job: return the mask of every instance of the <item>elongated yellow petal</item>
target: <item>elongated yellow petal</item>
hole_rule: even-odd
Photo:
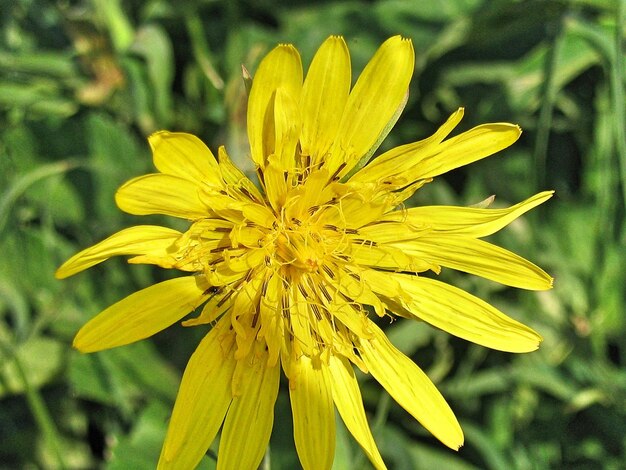
[[[360,276],[367,282],[375,293],[388,297],[402,300],[408,300],[409,298],[402,288],[401,284],[402,278],[399,279],[393,276],[390,276],[388,272],[374,269],[361,269],[359,272]]]
[[[359,337],[364,338],[370,338],[371,334],[368,329],[370,321],[367,317],[365,312],[356,309],[353,302],[349,299],[345,299],[340,296],[333,296],[330,300],[322,296],[322,301],[331,314],[348,329]]]
[[[284,172],[278,168],[275,164],[271,163],[264,169],[264,178],[267,198],[274,210],[279,213],[281,208],[284,206],[287,194],[287,185]]]
[[[374,242],[378,244],[384,243],[395,242],[406,240],[413,240],[431,230],[432,229],[420,221],[418,221],[414,224],[404,223],[406,217],[402,217],[403,211],[394,212],[402,222],[385,221],[382,223],[375,223],[359,229],[358,236]]]
[[[519,138],[521,131],[518,126],[506,123],[495,123],[481,125],[443,142],[439,139],[445,137],[459,121],[463,114],[461,108],[447,120],[436,134],[427,139],[395,148],[382,155],[371,164],[355,174],[349,181],[356,182],[380,182],[402,186],[415,181],[428,179],[489,156],[509,146]]]
[[[289,220],[295,218],[302,217],[302,214],[306,214],[309,208],[317,206],[326,202],[332,198],[334,194],[328,184],[328,181],[330,176],[326,169],[312,171],[305,180],[303,185],[291,190],[290,194],[292,203],[285,208]]]
[[[195,326],[205,324],[213,323],[221,317],[226,311],[232,307],[232,303],[231,292],[215,287],[213,287],[219,291],[209,299],[204,305],[200,315],[194,318],[189,319],[182,322],[182,326]]]
[[[386,245],[375,246],[364,243],[352,246],[350,254],[352,262],[356,263],[363,266],[369,266],[384,269],[389,269],[403,271],[422,272],[430,269],[437,270],[439,266],[434,263],[409,254],[400,248]]]
[[[324,221],[328,224],[353,228],[359,228],[380,218],[385,212],[389,211],[392,207],[384,201],[368,201],[358,196],[344,197],[338,205],[329,207],[321,212]]]
[[[428,154],[448,136],[461,120],[464,114],[464,108],[459,108],[456,112],[452,114],[444,124],[431,136],[425,139],[412,143],[396,147],[384,153],[378,157],[372,162],[360,170],[350,178],[350,182],[376,182],[387,181],[387,183],[395,182],[389,178],[396,178],[401,174],[405,173],[414,166],[414,160],[408,157],[414,155]],[[398,184],[402,185],[417,180],[412,175],[408,175]]]
[[[148,140],[153,152],[153,160],[156,167],[162,173],[194,181],[198,183],[221,187],[222,182],[219,176],[219,170],[217,162],[212,152],[201,140],[192,134],[182,133],[173,133],[166,131],[160,131],[151,135]]]
[[[223,421],[232,399],[231,382],[236,363],[232,354],[234,335],[228,333],[230,318],[224,318],[207,334],[191,357],[185,370],[175,404],[158,465],[159,470],[192,469],[196,467],[214,439]]]
[[[225,150],[224,146],[220,146],[218,150],[218,157],[220,170],[222,178],[226,184],[235,187],[244,195],[258,203],[263,203],[264,199],[255,184],[236,166],[235,166]]]
[[[347,272],[342,270],[338,270],[335,274],[336,277],[333,283],[333,288],[337,288],[341,292],[349,299],[359,304],[364,304],[371,305],[379,316],[384,316],[384,308],[377,296],[373,293],[368,285],[361,279],[359,275],[353,272]]]
[[[164,227],[143,225],[128,228],[116,233],[104,240],[76,254],[66,261],[55,273],[56,279],[63,279],[102,262],[113,256],[122,255],[163,255],[168,247],[182,234],[175,230]]]
[[[414,68],[414,53],[412,42],[399,36],[395,36],[384,42],[364,69],[349,96],[338,130],[336,143],[326,164],[332,173],[342,164],[346,164],[340,175],[345,175],[362,157],[370,152],[375,143],[379,143],[379,138],[404,101],[407,93],[408,87]]]
[[[386,468],[370,430],[365,413],[358,383],[351,364],[346,359],[335,356],[331,356],[329,367],[332,375],[332,381],[333,399],[341,417],[350,432],[361,446],[363,450],[377,470],[382,470]]]
[[[280,356],[280,352],[285,343],[285,339],[283,335],[284,321],[282,314],[281,300],[283,292],[283,283],[278,273],[274,273],[264,280],[261,288],[262,294],[259,307],[260,319],[261,326],[257,335],[259,339],[265,339],[268,350],[267,366],[270,367],[276,365]]]
[[[380,136],[405,100],[415,61],[415,55],[411,41],[395,35],[383,43],[362,72],[349,96],[337,133],[337,140],[327,167],[334,172],[343,162],[347,165],[341,174],[345,174],[366,154],[370,152]]]
[[[342,37],[330,36],[318,50],[313,59],[304,82],[301,103],[303,124],[300,141],[303,155],[309,155],[313,164],[323,161],[333,142],[342,117],[350,89],[351,81],[351,72],[350,57],[347,46]]]
[[[405,211],[399,211],[385,216],[385,220],[402,220],[409,223],[429,226],[434,231],[457,235],[465,235],[478,238],[490,235],[498,231],[528,211],[551,198],[555,191],[544,191],[508,208],[500,209],[488,209],[468,207],[444,206],[424,206],[411,208]]]
[[[150,174],[132,179],[120,187],[115,196],[118,207],[125,212],[136,215],[161,214],[188,219],[195,219],[210,216],[210,211],[201,201],[199,197],[200,188],[196,183],[174,176],[162,174]]]
[[[306,356],[303,356],[293,362],[290,380],[290,395],[293,418],[295,446],[301,463],[304,470],[321,470],[330,469],[334,460],[335,440],[335,418],[332,397],[332,385],[326,366],[318,364],[314,365],[312,360]]]
[[[382,330],[373,324],[375,339],[360,341],[362,357],[371,374],[387,391],[395,400],[437,438],[448,447],[457,450],[463,445],[464,440],[462,430],[451,409],[435,386],[422,370],[391,344]]]
[[[297,102],[300,100],[303,76],[301,61],[298,51],[291,45],[279,45],[274,49],[262,60],[254,77],[248,103],[247,118],[247,127],[252,159],[258,165],[263,169],[266,164],[266,158],[275,151],[274,101],[276,90],[281,87]]]
[[[422,277],[393,274],[393,277],[399,281],[404,291],[412,298],[404,302],[404,306],[412,315],[437,327],[451,334],[483,346],[499,350],[511,352],[528,352],[536,350],[542,340],[541,336],[530,328],[505,315],[494,307],[480,299],[460,289],[439,281]]]
[[[272,224],[276,221],[276,217],[273,211],[266,207],[259,204],[250,203],[243,207],[243,216],[248,220],[252,222],[257,225],[268,228],[272,227]]]
[[[149,337],[171,325],[193,310],[208,297],[204,292],[206,288],[201,278],[196,276],[189,276],[169,280],[156,284],[132,294],[104,310],[81,328],[74,339],[73,346],[81,352],[93,352],[128,344]]]
[[[276,90],[274,104],[275,136],[275,147],[274,154],[270,157],[270,161],[275,162],[277,167],[284,171],[292,171],[296,165],[296,147],[300,138],[301,124],[300,111],[298,104],[290,94],[282,86]]]
[[[521,134],[521,129],[516,125],[505,123],[494,123],[481,125],[443,142],[432,155],[419,155],[408,157],[416,160],[415,171],[410,175],[414,179],[422,179],[434,177],[494,154],[514,143]]]
[[[274,367],[267,367],[267,351],[254,358],[254,364],[242,373],[243,381],[240,396],[234,398],[228,411],[221,436],[218,454],[218,470],[257,469],[267,449],[273,424],[274,412],[274,406],[278,392],[280,375],[280,368],[277,363]]]
[[[529,261],[514,253],[482,240],[452,235],[442,236],[435,235],[421,237],[411,241],[395,244],[398,248],[411,255],[429,262],[486,278],[513,287],[532,290],[544,290],[552,288],[553,280],[545,271]]]

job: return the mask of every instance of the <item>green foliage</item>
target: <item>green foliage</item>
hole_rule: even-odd
[[[248,166],[245,130],[245,87],[240,64],[253,72],[261,56],[278,42],[292,42],[301,50],[305,65],[328,34],[344,34],[357,72],[385,38],[398,33],[414,39],[417,68],[406,109],[382,147],[386,148],[428,136],[458,105],[467,107],[463,129],[484,121],[520,122],[525,131],[519,143],[504,153],[452,173],[421,190],[413,203],[474,204],[496,193],[496,206],[515,202],[543,189],[557,189],[556,197],[494,238],[501,244],[538,262],[557,278],[552,292],[518,292],[453,272],[442,272],[441,277],[478,295],[541,332],[545,339],[538,353],[515,356],[471,345],[421,324],[400,320],[386,327],[392,341],[425,369],[450,401],[466,432],[466,445],[456,454],[437,443],[366,376],[362,377],[364,399],[377,441],[390,468],[502,469],[593,468],[620,469],[626,460],[626,316],[626,140],[624,55],[626,11],[624,0],[457,0],[430,2],[399,0],[317,2],[189,0],[83,1],[2,0],[0,4],[0,429],[0,458],[3,468],[154,468],[180,375],[202,332],[175,326],[147,342],[85,357],[71,349],[71,338],[80,325],[113,302],[164,274],[114,260],[65,282],[54,280],[54,269],[71,254],[137,221],[116,209],[112,195],[122,182],[151,168],[145,136],[161,127],[196,133],[213,148],[222,143],[243,167]],[[281,391],[266,469],[296,468],[286,391]],[[362,469],[370,465],[344,428],[339,427],[335,469]],[[215,468],[213,447],[200,468]]]

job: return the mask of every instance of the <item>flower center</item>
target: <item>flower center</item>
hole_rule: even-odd
[[[285,222],[276,223],[273,235],[274,241],[274,257],[277,263],[286,267],[309,272],[317,271],[319,267],[323,264],[325,259],[333,250],[334,243],[326,237],[314,224],[294,218]]]

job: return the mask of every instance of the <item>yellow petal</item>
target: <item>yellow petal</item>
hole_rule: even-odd
[[[275,137],[275,147],[274,154],[270,156],[270,161],[275,163],[278,168],[284,171],[293,170],[296,164],[296,147],[298,143],[300,135],[301,125],[300,111],[297,103],[291,95],[282,87],[276,89],[274,105]]]
[[[218,148],[218,158],[221,175],[225,183],[235,187],[244,195],[258,203],[263,203],[264,199],[255,184],[232,162],[223,145]]]
[[[243,380],[240,396],[234,398],[228,411],[220,439],[217,468],[222,470],[257,469],[267,449],[273,424],[274,412],[274,406],[278,392],[280,375],[280,369],[278,365],[267,368],[267,352],[254,358],[254,363],[251,367],[247,367],[242,376]]]
[[[401,218],[404,211],[397,211],[399,218],[402,222],[385,221],[373,224],[360,228],[357,236],[374,242],[378,244],[408,240],[412,240],[426,233],[431,228],[418,221],[414,224],[404,222],[407,217]]]
[[[188,219],[194,219],[210,216],[210,211],[201,201],[198,195],[200,188],[197,184],[175,176],[160,174],[149,174],[132,179],[120,187],[115,196],[118,207],[125,212],[136,215],[161,214]]]
[[[116,233],[99,243],[77,253],[59,267],[55,274],[56,279],[62,279],[68,277],[104,261],[113,256],[122,255],[163,255],[166,251],[182,234],[175,230],[164,227],[143,225],[128,228]]]
[[[153,134],[148,138],[153,154],[153,160],[156,167],[162,173],[218,187],[222,187],[222,182],[219,176],[219,168],[214,156],[208,147],[198,138],[192,134],[182,133],[173,133],[166,131],[161,131]]]
[[[250,224],[251,225],[239,225],[230,233],[229,237],[231,242],[231,246],[238,247],[244,247],[252,249],[258,249],[262,243],[267,243],[265,240],[267,232],[258,228],[258,226]]]
[[[356,309],[354,303],[339,296],[333,296],[330,300],[322,295],[321,298],[323,304],[337,321],[342,323],[346,328],[359,337],[366,338],[370,338],[372,333],[368,330],[370,322],[365,312]]]
[[[217,292],[205,303],[201,312],[197,317],[186,320],[182,322],[182,325],[187,327],[213,323],[221,317],[232,305],[232,291],[228,291],[218,287],[214,286],[211,289]]]
[[[301,103],[303,125],[300,141],[303,155],[310,155],[312,164],[323,161],[335,138],[349,93],[351,82],[351,70],[350,57],[347,46],[342,37],[336,36],[330,36],[319,48],[312,61],[306,76],[303,87]]]
[[[289,191],[289,205],[285,208],[287,220],[298,219],[312,207],[316,207],[330,200],[334,195],[331,188],[328,184],[330,175],[325,169],[320,170],[313,170],[306,178],[303,183],[294,188]]]
[[[231,382],[236,362],[232,357],[233,334],[228,334],[229,318],[224,318],[207,334],[189,360],[182,379],[158,465],[159,470],[191,469],[196,467],[214,439],[224,419],[232,398]]]
[[[335,440],[335,418],[332,397],[331,380],[325,367],[319,363],[315,365],[307,356],[302,356],[298,359],[293,361],[290,377],[290,395],[293,419],[295,445],[301,463],[304,470],[321,470],[330,469],[334,460]]]
[[[427,260],[423,260],[416,256],[412,256],[400,248],[386,245],[375,246],[365,242],[360,244],[353,243],[350,253],[351,262],[363,266],[367,266],[401,271],[422,272],[431,269],[438,270],[438,266],[434,263]]]
[[[245,200],[238,198],[234,198],[224,194],[215,192],[200,192],[199,195],[200,199],[205,206],[205,207],[210,208],[210,213],[203,217],[214,217],[224,219],[236,224],[240,223],[242,220],[242,209],[245,204],[249,204]]]
[[[412,298],[404,303],[404,307],[414,316],[433,325],[451,334],[483,346],[499,350],[511,352],[528,352],[536,350],[542,340],[541,336],[530,328],[512,319],[482,300],[462,290],[444,283],[428,278],[398,274],[389,274],[399,281],[404,291]]]
[[[448,447],[457,450],[463,445],[464,440],[462,431],[451,409],[435,386],[421,369],[391,344],[383,332],[375,325],[371,325],[376,338],[359,342],[362,357],[371,374],[387,391],[395,400],[437,438]]]
[[[292,353],[294,357],[299,357],[304,354],[314,355],[317,350],[317,339],[313,337],[313,330],[310,325],[313,314],[303,293],[296,287],[295,283],[291,283],[289,295],[290,304],[289,311],[289,331],[297,341],[290,341],[292,348]],[[294,369],[298,366],[304,367],[296,360],[291,363]],[[310,364],[310,360],[308,360],[307,364]],[[290,372],[286,370],[286,375]],[[316,378],[314,375],[312,380]],[[288,375],[289,379],[292,376]]]
[[[361,446],[363,450],[377,470],[382,470],[386,468],[372,435],[370,429],[364,409],[361,395],[358,383],[351,364],[345,359],[333,355],[330,359],[330,370],[332,375],[333,399],[341,417],[350,432]]]
[[[350,94],[338,129],[336,143],[326,166],[332,174],[342,163],[346,164],[340,175],[346,174],[362,157],[370,152],[391,120],[404,102],[414,67],[414,50],[410,40],[395,36],[384,42],[364,69]]]
[[[234,273],[241,272],[246,272],[262,264],[267,254],[265,250],[258,248],[260,249],[248,250],[244,250],[241,255],[231,256],[229,255],[225,256],[225,262],[229,269]]]
[[[231,270],[226,262],[218,262],[217,264],[213,265],[212,270],[206,272],[207,280],[211,286],[225,286],[239,281],[247,275],[247,271],[241,271],[235,272]],[[238,254],[243,254],[246,250],[234,250],[238,256]]]
[[[267,198],[274,210],[279,213],[285,203],[287,194],[287,184],[284,170],[279,169],[275,164],[271,163],[264,169],[264,180]]]
[[[385,220],[402,220],[412,224],[422,224],[430,227],[435,231],[458,235],[465,235],[478,238],[490,235],[498,231],[528,211],[551,198],[555,191],[544,191],[508,208],[500,209],[488,209],[469,207],[443,206],[425,206],[411,208],[405,211],[398,211],[385,216]]]
[[[349,195],[339,200],[339,204],[333,205],[329,205],[318,212],[326,224],[357,229],[379,219],[386,212],[392,208],[384,201],[368,201],[358,195]]]
[[[252,222],[257,225],[267,228],[271,228],[276,219],[275,213],[265,206],[258,204],[251,203],[245,205],[242,210],[244,218]]]
[[[505,123],[494,123],[481,125],[445,141],[437,147],[435,152],[412,155],[407,155],[406,158],[412,159],[414,163],[414,170],[410,176],[414,179],[421,179],[430,178],[476,161],[494,154],[514,143],[521,134],[521,129],[516,125]]]
[[[196,308],[208,297],[204,292],[206,288],[202,278],[195,276],[189,276],[169,280],[159,283],[134,293],[104,310],[81,328],[74,339],[73,346],[81,352],[92,352],[111,348],[131,343],[149,337],[171,325]]]
[[[495,123],[481,125],[445,141],[441,141],[454,127],[461,119],[463,112],[462,107],[454,114],[447,121],[434,135],[427,139],[395,148],[382,155],[371,164],[355,174],[349,181],[356,182],[378,182],[402,186],[414,181],[428,179],[489,156],[509,146],[519,138],[521,131],[518,126],[506,123]]]
[[[395,244],[399,249],[410,255],[428,262],[476,275],[513,287],[532,290],[544,290],[552,288],[553,278],[536,265],[516,254],[488,242],[463,236],[445,235],[423,236],[412,241]]]
[[[408,298],[402,288],[401,283],[402,279],[398,279],[393,276],[389,275],[390,273],[373,269],[362,269],[358,272],[365,282],[371,287],[372,291],[382,296],[394,298],[400,300],[406,300]]]
[[[279,45],[274,49],[262,60],[254,77],[248,103],[247,118],[247,127],[252,159],[258,165],[263,169],[266,164],[266,158],[274,152],[274,141],[275,135],[273,105],[276,90],[281,87],[298,102],[300,98],[303,75],[300,56],[297,50],[291,45]]]
[[[360,304],[364,304],[371,305],[379,316],[383,316],[385,312],[383,305],[379,299],[357,273],[348,271],[340,270],[335,271],[335,277],[331,285],[345,295],[348,299]]]
[[[260,327],[257,337],[265,340],[268,348],[268,357],[267,362],[269,367],[277,364],[285,339],[283,334],[284,330],[284,320],[282,314],[282,309],[281,300],[283,293],[283,283],[280,275],[275,272],[267,278],[263,280],[261,291],[262,295],[259,305],[260,321]]]
[[[413,165],[413,160],[407,157],[416,154],[421,154],[430,151],[442,142],[458,124],[461,120],[464,114],[464,108],[459,108],[456,112],[452,114],[444,124],[431,136],[423,140],[393,148],[379,156],[372,162],[360,170],[350,178],[350,182],[382,182],[391,178],[396,178],[401,174],[409,170]],[[406,180],[398,184],[406,184]],[[416,179],[411,177],[410,182]],[[389,184],[393,181],[385,181]]]

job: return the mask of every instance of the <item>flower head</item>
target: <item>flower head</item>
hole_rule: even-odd
[[[446,140],[464,113],[460,108],[429,138],[392,149],[366,164],[403,109],[415,62],[411,41],[392,36],[378,50],[352,88],[350,58],[344,39],[330,36],[317,51],[304,80],[299,52],[291,45],[279,45],[263,59],[255,75],[248,102],[248,135],[260,189],[233,164],[222,146],[216,157],[196,136],[161,131],[149,137],[157,173],[134,178],[121,187],[115,196],[120,209],[135,215],[164,214],[191,221],[186,233],[158,226],[139,225],[121,231],[70,258],[56,273],[62,279],[116,255],[131,255],[130,263],[148,263],[189,273],[142,289],[108,308],[81,328],[73,343],[79,351],[92,352],[127,344],[153,335],[204,305],[199,315],[182,324],[212,326],[189,361],[183,377],[159,463],[160,468],[194,468],[222,427],[217,468],[257,468],[270,438],[281,367],[288,379],[297,451],[304,469],[324,469],[332,466],[335,442],[335,408],[376,469],[385,467],[369,429],[353,367],[372,375],[401,405],[443,443],[455,450],[463,444],[462,430],[447,403],[425,374],[391,344],[372,318],[393,315],[422,320],[452,334],[488,347],[511,352],[534,351],[542,340],[538,334],[476,297],[421,273],[448,267],[524,289],[549,289],[552,278],[531,262],[481,239],[497,231],[527,211],[550,198],[553,192],[543,192],[507,209],[432,206],[404,208],[403,202],[433,177],[498,152],[518,140],[520,128],[506,123],[484,124]]]

